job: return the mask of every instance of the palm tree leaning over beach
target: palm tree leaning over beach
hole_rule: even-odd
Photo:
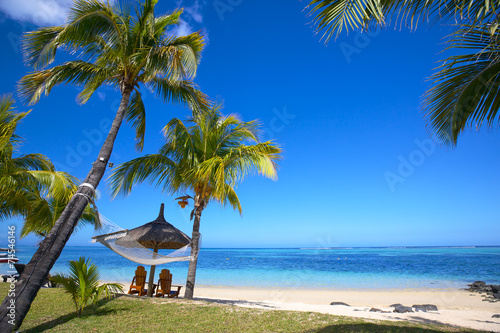
[[[500,95],[497,90],[500,85],[500,40],[498,11],[500,2],[487,0],[479,1],[434,0],[426,1],[403,1],[373,0],[359,1],[337,0],[312,0],[308,5],[316,15],[314,19],[318,31],[323,30],[327,42],[334,36],[338,37],[343,30],[347,31],[358,29],[367,30],[387,26],[386,22],[391,22],[391,17],[397,24],[408,26],[414,30],[421,21],[432,24],[437,22],[454,24],[458,29],[450,36],[446,49],[455,50],[457,55],[453,55],[442,61],[436,72],[429,79],[431,86],[423,96],[423,113],[431,133],[444,144],[456,145],[458,137],[467,127],[477,129],[484,124],[490,127],[498,126],[500,119]]]
[[[77,189],[77,179],[67,173],[55,171],[53,164],[46,156],[39,154],[30,154],[13,157],[19,153],[19,148],[22,143],[23,139],[15,134],[18,124],[30,112],[17,113],[13,107],[14,101],[10,96],[2,96],[0,100],[0,221],[17,216],[24,218],[23,228],[19,234],[21,238],[32,232],[41,237],[48,233],[65,206]],[[96,210],[88,206],[78,225],[93,224],[97,229],[100,225]]]
[[[107,137],[88,175],[32,258],[17,283],[15,296],[5,298],[0,308],[0,332],[6,332],[20,326],[35,296],[71,234],[104,174],[117,133],[124,118],[131,122],[136,131],[137,149],[142,149],[145,126],[145,108],[139,90],[141,84],[148,86],[167,102],[180,102],[195,110],[206,108],[209,103],[206,96],[199,91],[193,81],[203,46],[203,37],[198,33],[177,37],[167,35],[167,29],[178,22],[182,10],[176,10],[170,14],[156,17],[154,11],[157,0],[147,0],[135,8],[135,16],[129,14],[128,6],[123,8],[95,0],[75,0],[68,13],[67,23],[63,26],[45,27],[26,34],[23,41],[23,51],[26,63],[34,67],[35,71],[22,78],[19,85],[19,93],[32,104],[37,102],[42,93],[48,94],[55,85],[69,83],[84,86],[78,97],[80,102],[84,104],[101,85],[108,84],[120,90],[121,101]],[[78,54],[80,59],[43,69],[53,62],[58,48],[62,48],[73,54]],[[16,304],[13,316],[8,316],[7,306],[12,302]]]
[[[146,155],[124,163],[116,167],[110,177],[110,185],[113,195],[130,193],[134,185],[148,180],[154,182],[169,194],[190,192],[194,201],[194,208],[190,217],[194,218],[191,251],[192,260],[189,265],[185,296],[188,300],[193,298],[199,245],[200,220],[203,211],[212,200],[224,205],[228,204],[241,213],[242,208],[234,187],[251,172],[257,172],[268,178],[277,179],[277,162],[280,158],[281,149],[271,141],[259,142],[259,126],[255,121],[243,122],[233,115],[223,116],[220,111],[220,106],[215,105],[211,110],[196,113],[189,119],[190,127],[175,117],[164,127],[165,143],[156,154]]]

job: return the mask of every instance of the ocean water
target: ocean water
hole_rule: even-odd
[[[351,248],[329,249],[202,249],[199,256],[196,285],[212,286],[281,288],[322,289],[450,289],[465,288],[467,284],[480,279],[490,284],[500,284],[500,247],[415,247],[411,248]],[[129,282],[138,264],[125,259],[103,246],[90,246],[86,247],[66,247],[51,271],[68,273],[68,261],[77,259],[82,256],[89,258],[99,267],[102,280]],[[171,270],[175,284],[185,284],[189,262],[180,262],[157,266],[156,276],[163,267]],[[21,263],[27,263],[35,251],[36,247],[17,247],[17,255]],[[0,264],[0,273],[5,274],[8,269],[7,264]]]

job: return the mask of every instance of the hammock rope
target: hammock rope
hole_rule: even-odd
[[[140,264],[149,265],[159,265],[172,262],[187,261],[192,260],[191,254],[191,243],[177,250],[166,255],[156,253],[145,247],[135,240],[128,236],[128,229],[123,229],[105,217],[101,214],[99,214],[102,226],[101,231],[105,231],[106,234],[92,237],[92,243],[98,242],[127,259]],[[201,234],[200,237],[200,243],[201,241]]]

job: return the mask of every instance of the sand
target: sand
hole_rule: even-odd
[[[335,290],[242,288],[196,286],[194,299],[230,305],[271,310],[285,310],[315,312],[337,315],[366,318],[378,320],[404,320],[418,323],[441,324],[496,332],[500,332],[500,318],[491,318],[495,314],[500,314],[500,302],[488,302],[482,295],[462,290],[360,290]],[[417,304],[432,304],[438,306],[438,311],[429,312],[393,313],[391,305],[398,303],[410,307]],[[390,313],[370,312],[370,308],[377,308]],[[332,306],[330,302],[344,302],[350,306],[337,305]],[[129,283],[122,282],[127,288]],[[184,289],[180,292],[182,297]]]
[[[500,314],[500,302],[493,303],[486,301],[481,295],[462,290],[429,290],[425,291],[419,290],[301,290],[292,290],[233,288],[195,287],[195,299],[217,302],[244,307],[279,310],[307,311],[383,320],[405,320],[419,323],[442,324],[491,331],[500,332],[500,318],[491,318],[495,314]],[[393,313],[390,305],[397,303],[410,307],[416,304],[435,304],[438,308],[438,312]],[[370,312],[370,308],[377,308],[391,313]],[[331,302],[343,302],[351,306],[330,305]]]

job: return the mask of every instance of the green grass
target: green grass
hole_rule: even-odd
[[[142,332],[236,332],[240,333],[253,332],[419,332],[472,332],[473,330],[460,329],[444,326],[416,324],[407,322],[377,321],[307,312],[283,311],[251,309],[198,301],[190,301],[179,299],[160,299],[134,298],[123,296],[110,300],[101,300],[100,305],[86,307],[81,317],[76,317],[74,306],[70,298],[61,288],[40,290],[21,328],[22,332]],[[8,290],[6,283],[0,283],[0,295],[6,295]]]

